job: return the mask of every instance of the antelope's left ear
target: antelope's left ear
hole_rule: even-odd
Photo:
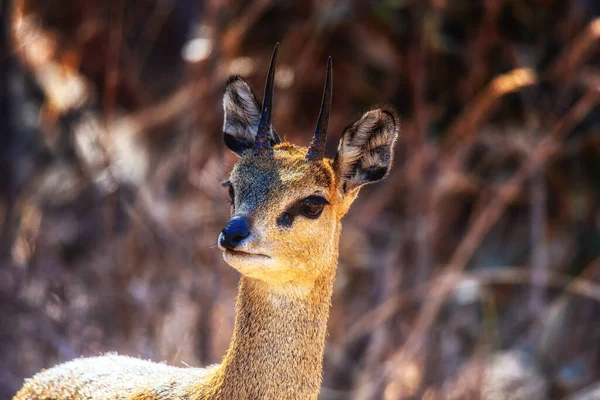
[[[393,109],[389,108],[371,110],[366,113],[357,121],[345,129],[340,141],[334,163],[334,168],[340,179],[342,192],[346,193],[365,184],[376,182],[386,177],[390,170],[393,159],[394,147],[399,131],[399,118]]]
[[[223,100],[224,115],[223,132],[223,139],[228,148],[240,156],[242,155],[244,151],[253,147],[260,119],[261,106],[255,96],[247,82],[238,76],[231,76],[227,83]],[[270,142],[272,146],[282,142],[274,128],[271,125],[270,134]]]

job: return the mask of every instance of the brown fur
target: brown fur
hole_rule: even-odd
[[[221,364],[204,369],[174,367],[122,356],[112,355],[74,360],[40,373],[27,381],[14,400],[53,399],[125,399],[148,400],[185,399],[316,399],[320,388],[326,328],[338,255],[338,245],[342,219],[363,184],[381,179],[389,170],[398,129],[397,118],[391,111],[375,110],[368,113],[344,132],[336,160],[306,161],[306,148],[282,142],[266,152],[258,153],[252,149],[253,136],[248,136],[255,124],[257,101],[229,101],[242,96],[237,91],[242,90],[246,99],[254,98],[248,86],[238,78],[229,82],[224,103],[225,112],[226,144],[242,157],[232,170],[228,185],[232,185],[235,196],[232,212],[249,220],[251,234],[235,250],[265,256],[247,256],[224,251],[224,260],[242,274],[237,300],[235,328],[229,349]],[[278,225],[277,220],[292,204],[314,194],[323,197],[329,202],[316,220],[298,216],[289,227]],[[372,174],[373,167],[379,170]]]

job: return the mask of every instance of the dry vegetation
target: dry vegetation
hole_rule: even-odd
[[[365,189],[345,222],[326,353],[322,399],[493,399],[598,398],[600,377],[600,112],[600,7],[592,1],[454,1],[373,1],[89,0],[7,0],[1,2],[0,167],[0,222],[0,398],[9,398],[35,371],[75,357],[115,351],[180,365],[200,366],[220,361],[230,337],[238,275],[223,263],[214,243],[228,216],[227,194],[219,185],[236,159],[221,145],[221,94],[228,75],[239,72],[260,89],[274,42],[281,42],[274,124],[290,141],[307,144],[315,122],[327,54],[334,59],[334,96],[328,153],[332,157],[343,126],[373,104],[391,102],[404,119],[394,172],[385,183]]]

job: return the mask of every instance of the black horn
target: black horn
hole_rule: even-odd
[[[260,120],[255,138],[254,149],[261,150],[270,148],[272,107],[275,67],[279,43],[276,43],[271,60],[264,92],[263,102]]]
[[[314,136],[309,146],[306,158],[310,161],[316,161],[321,160],[324,156],[328,122],[331,108],[332,96],[332,59],[330,55],[328,59],[325,87],[323,94],[321,108]]]

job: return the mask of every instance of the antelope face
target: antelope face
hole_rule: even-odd
[[[235,166],[228,182],[232,203],[232,217],[220,235],[219,244],[224,251],[225,261],[245,275],[275,283],[312,281],[320,272],[314,269],[322,260],[335,255],[331,254],[334,249],[334,235],[339,219],[337,215],[339,200],[335,185],[335,176],[329,162],[306,163],[306,149],[285,143],[276,146],[270,155],[255,154],[251,151],[244,155]]]
[[[239,77],[232,77],[227,84],[224,99],[225,116],[223,129],[225,144],[240,157],[224,185],[229,189],[232,205],[232,217],[219,235],[218,244],[223,253],[225,261],[244,275],[275,285],[293,284],[309,287],[315,280],[335,267],[340,222],[362,185],[380,180],[386,176],[391,165],[394,145],[399,128],[397,115],[391,109],[379,109],[368,112],[346,129],[341,138],[337,154],[334,160],[323,158],[323,154],[331,96],[331,65],[329,61],[326,85],[321,112],[313,140],[308,148],[282,142],[270,122],[275,51],[270,70],[262,109],[247,83]]]

